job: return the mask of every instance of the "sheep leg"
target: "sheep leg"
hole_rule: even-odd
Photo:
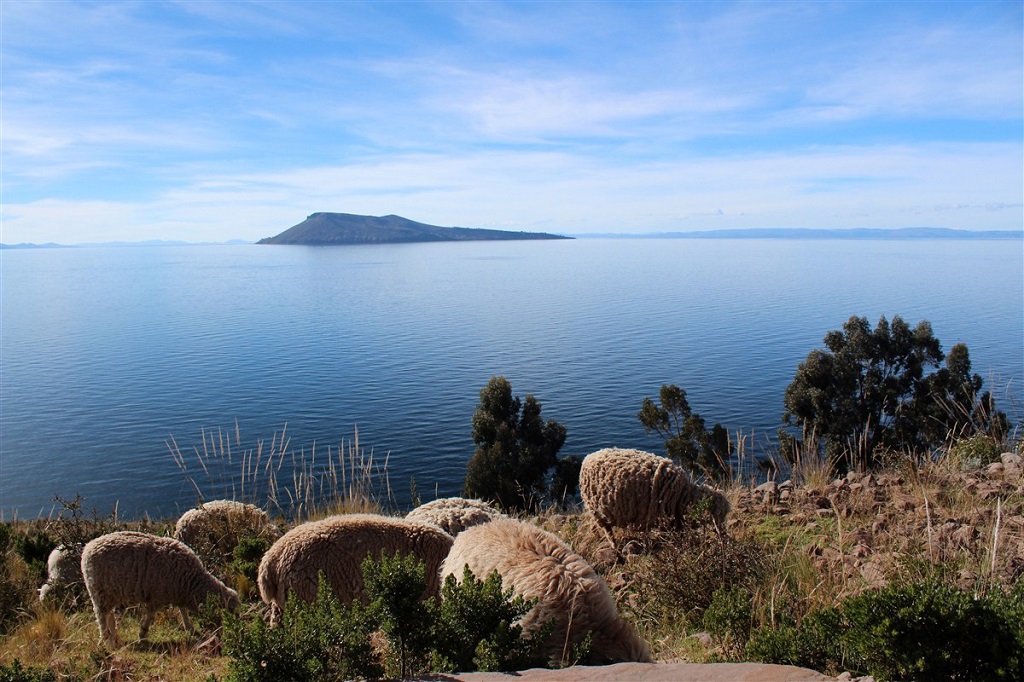
[[[148,631],[153,622],[155,609],[149,606],[146,606],[140,620],[139,640],[142,642],[146,642],[148,635]]]
[[[180,613],[184,629],[189,633],[194,634],[197,632],[192,623],[189,617],[187,610],[183,607],[179,607],[179,613]]]
[[[112,649],[118,648],[119,644],[117,636],[113,610],[105,610],[95,604],[94,611],[100,632],[99,645],[103,646],[105,645]]]

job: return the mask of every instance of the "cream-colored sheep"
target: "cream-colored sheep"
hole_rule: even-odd
[[[502,519],[469,528],[457,536],[441,570],[442,580],[452,574],[460,582],[466,565],[478,579],[483,580],[496,570],[501,577],[503,589],[511,589],[515,595],[539,601],[520,621],[525,635],[534,634],[549,621],[555,621],[554,629],[542,646],[542,653],[555,663],[567,661],[573,647],[592,632],[593,638],[589,663],[612,662],[651,662],[652,658],[647,644],[630,624],[621,617],[605,582],[586,561],[557,536],[526,522],[512,519]]]
[[[185,512],[175,524],[174,537],[183,542],[206,560],[229,561],[235,547],[241,539],[246,537],[263,538],[272,543],[282,535],[263,510],[255,506],[231,500],[213,500]]]
[[[638,450],[610,448],[597,451],[584,458],[580,472],[579,486],[583,503],[610,537],[612,527],[629,527],[645,530],[662,523],[681,527],[692,509],[707,497],[711,516],[720,528],[730,508],[728,501],[719,491],[694,483],[684,469],[669,459]]]
[[[507,517],[498,510],[481,500],[458,497],[451,497],[438,499],[421,505],[407,514],[406,519],[436,524],[453,537],[467,528],[476,525]]]
[[[271,606],[271,623],[280,619],[289,591],[308,602],[315,599],[318,588],[318,573],[323,572],[335,595],[345,604],[361,597],[363,588],[362,563],[368,555],[377,560],[384,554],[391,556],[397,553],[414,555],[426,565],[427,590],[424,596],[436,596],[439,592],[438,570],[452,543],[452,538],[434,524],[370,514],[349,514],[302,524],[285,533],[265,554],[259,566],[258,585],[262,600]]]
[[[237,593],[208,572],[194,552],[179,540],[131,531],[121,531],[105,535],[88,542],[82,551],[81,571],[93,605],[100,632],[100,643],[116,648],[118,644],[113,609],[120,606],[144,605],[144,612],[140,620],[140,640],[145,640],[156,611],[165,606],[178,606],[186,630],[194,631],[186,611],[196,611],[210,594],[217,595],[228,608],[236,608],[239,604]]]
[[[81,567],[81,546],[77,548],[61,545],[50,552],[47,564],[47,580],[38,590],[40,602],[52,601],[62,599],[77,589],[83,582]]]

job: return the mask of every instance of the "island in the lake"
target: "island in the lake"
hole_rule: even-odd
[[[310,215],[302,222],[273,237],[261,239],[257,244],[292,245],[337,245],[488,240],[531,240],[572,239],[566,236],[544,233],[458,227],[442,227],[417,222],[395,215],[378,217],[340,213],[318,212]]]

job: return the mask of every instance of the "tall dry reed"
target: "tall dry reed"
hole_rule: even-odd
[[[226,498],[255,504],[294,522],[298,522],[341,512],[377,512],[395,509],[397,505],[391,489],[388,471],[389,453],[382,461],[360,446],[357,426],[350,441],[343,439],[336,448],[319,449],[315,441],[309,448],[292,449],[286,424],[272,435],[269,443],[260,438],[252,447],[243,447],[237,420],[232,431],[201,428],[200,443],[183,450],[172,435],[166,442],[173,461],[195,492],[198,502]]]

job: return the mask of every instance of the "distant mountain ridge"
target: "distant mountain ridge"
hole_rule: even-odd
[[[253,244],[253,242],[239,239],[232,239],[221,242],[192,242],[177,240],[114,241],[104,242],[92,242],[69,244],[64,244],[51,242],[43,243],[24,243],[8,244],[0,243],[0,249],[55,249],[78,248],[109,247],[129,247],[202,246],[241,245]]]
[[[333,245],[495,240],[529,240],[572,239],[565,236],[541,233],[458,227],[441,227],[417,222],[395,215],[377,217],[342,213],[317,212],[310,215],[302,222],[273,237],[262,239],[257,244],[290,245]]]
[[[977,231],[947,228],[921,227],[902,228],[860,228],[838,229],[786,228],[762,228],[684,232],[632,233],[593,233],[572,235],[579,238],[583,237],[636,239],[641,238],[707,239],[816,239],[839,240],[893,240],[916,239],[985,240],[998,239],[1024,239],[1024,230],[999,230]]]

